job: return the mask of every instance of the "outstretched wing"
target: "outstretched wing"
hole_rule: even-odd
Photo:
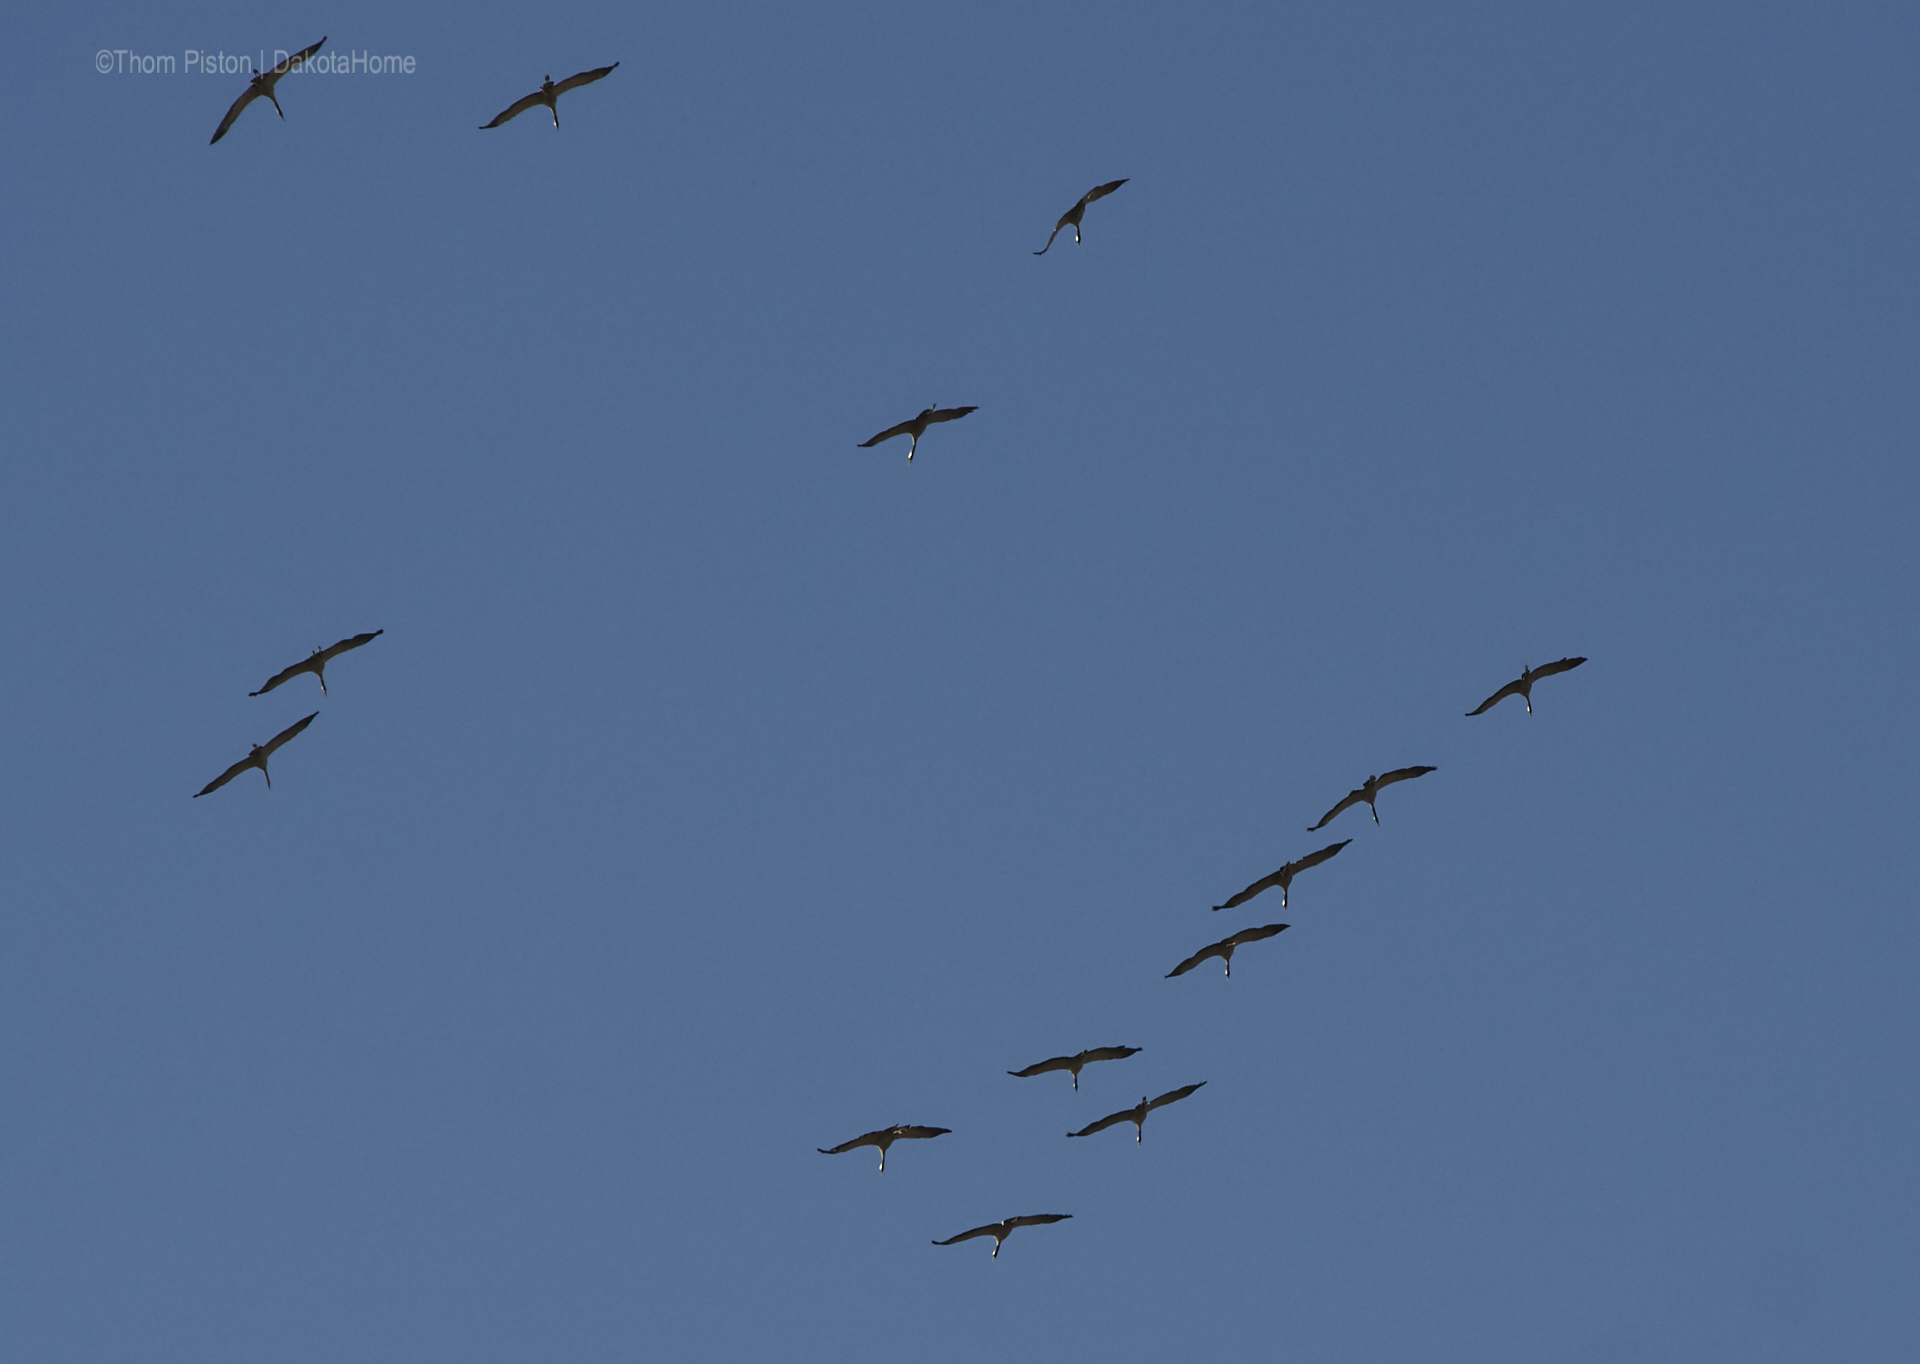
[[[1141,1048],[1119,1046],[1088,1049],[1080,1053],[1078,1059],[1085,1063],[1116,1059],[1125,1059],[1139,1052]]]
[[[891,1129],[892,1135],[898,1139],[920,1139],[931,1138],[950,1133],[951,1129],[926,1126],[902,1125]]]
[[[937,1246],[945,1246],[981,1236],[996,1236],[1001,1233],[1013,1229],[1006,1223],[995,1223],[969,1230],[943,1241],[937,1240],[931,1243]]]
[[[1332,857],[1353,840],[1349,839],[1326,847],[1309,854],[1289,864],[1283,869],[1295,875],[1302,871],[1318,865]]]
[[[1412,766],[1385,773],[1378,777],[1375,782],[1376,790],[1394,783],[1419,777],[1436,770],[1436,766]]]
[[[977,406],[965,406],[956,408],[940,409],[933,409],[924,414],[927,423],[945,422],[958,419],[976,410]]]
[[[1568,657],[1531,670],[1533,678],[1538,678],[1568,671],[1581,665],[1588,660],[1584,657]]]
[[[1198,1082],[1166,1093],[1152,1100],[1147,1106],[1149,1111],[1176,1102],[1189,1096],[1208,1082]]]
[[[1230,898],[1222,904],[1213,906],[1214,910],[1234,908],[1268,889],[1281,884],[1283,879],[1291,875],[1294,869],[1292,864],[1288,864],[1270,875],[1250,885]]]
[[[246,107],[263,93],[263,87],[250,82],[247,89],[235,101],[224,116],[210,141],[210,145],[215,144],[222,139]]]
[[[599,80],[611,73],[621,63],[617,62],[608,66],[578,73],[557,84],[555,94],[562,93]]]
[[[270,86],[275,84],[280,77],[296,69],[312,58],[324,45],[327,40],[324,35],[320,40],[306,49],[292,55],[272,68],[266,75],[266,83]]]
[[[535,92],[511,105],[496,116],[490,123],[480,126],[482,130],[490,129],[501,125],[529,109],[544,104],[543,92]]]
[[[319,713],[314,712],[283,730],[262,746],[261,758],[268,757],[284,744],[304,730]]]
[[[1138,1109],[1129,1109],[1111,1114],[1090,1124],[1079,1131],[1065,1134],[1069,1137],[1085,1137],[1102,1131],[1120,1122],[1132,1120],[1137,1115]]]
[[[1009,1230],[1025,1226],[1051,1224],[1063,1220],[1070,1220],[1072,1215],[1060,1214],[1047,1214],[1043,1215],[1029,1215],[1014,1217],[1007,1220],[1006,1225]]]
[[[1469,718],[1483,713],[1508,696],[1520,694],[1525,679],[1516,679],[1495,692],[1472,711],[1466,713]]]
[[[899,435],[912,433],[918,420],[917,417],[880,432],[868,440],[860,443],[859,448],[868,448]]]
[[[1088,192],[1080,202],[1083,207],[1114,192],[1128,181],[1124,179],[1108,182],[1096,187]]]
[[[1352,791],[1325,814],[1316,825],[1309,827],[1309,832],[1316,831],[1323,827],[1341,812],[1364,799],[1364,794],[1360,788]]]
[[[368,633],[362,633],[340,641],[321,652],[318,661],[323,664],[340,654],[365,645],[384,632],[383,629]]]
[[[298,674],[307,671],[315,671],[315,665],[319,660],[310,658],[285,669],[270,678],[258,691],[249,693],[249,696],[258,696],[269,692]]]
[[[866,1145],[878,1146],[880,1139],[888,1135],[887,1129],[867,1133],[832,1148],[815,1148],[822,1154],[841,1154]]]
[[[1029,1066],[1022,1070],[1006,1072],[1010,1075],[1020,1078],[1027,1078],[1050,1072],[1070,1069],[1075,1058],[1063,1057],[1055,1057]]]
[[[1236,947],[1275,936],[1291,926],[1286,924],[1272,924],[1264,926],[1244,929],[1224,941],[1220,946],[1231,946]]]
[[[1172,978],[1184,974],[1193,969],[1210,957],[1223,956],[1226,948],[1232,939],[1208,945],[1177,965],[1165,978]]]
[[[220,788],[242,772],[257,765],[251,756],[236,763],[198,792],[194,798],[205,795]]]
[[[291,71],[311,59],[325,44],[327,38],[323,35],[322,39],[291,57],[283,64],[286,70]]]
[[[1037,256],[1046,254],[1057,235],[1068,223],[1073,215],[1071,209],[1068,214],[1063,216],[1050,235],[1048,241],[1041,251],[1031,253]]]

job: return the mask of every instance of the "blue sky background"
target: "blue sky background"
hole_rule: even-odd
[[[0,1320],[20,1360],[267,1362],[705,1359],[1903,1360],[1920,1334],[1913,691],[1919,14],[1910,5],[502,6],[410,15],[357,4],[17,7],[0,22],[7,250],[0,254],[0,601],[11,652],[0,677]],[[326,33],[329,49],[414,55],[413,76],[294,76],[208,147],[243,78],[95,73],[94,52],[298,48]],[[540,80],[619,60],[612,78],[484,136],[475,128]],[[1318,834],[1303,831],[1365,774],[1417,762],[1440,770]],[[190,800],[227,763],[316,706],[320,717],[257,778]],[[1147,1125],[1069,1144],[1062,1132],[1196,1079],[1208,1087]],[[1236,912],[1206,906],[1333,837],[1343,855]],[[980,407],[921,446],[853,447],[931,401]],[[260,699],[246,694],[316,645],[379,628],[375,644]],[[814,1149],[898,1120],[954,1128],[937,1141],[824,1159]],[[1570,653],[1593,661],[1476,720],[1462,714],[1521,669]],[[1082,1077],[1010,1080],[1006,1069],[1105,1043],[1145,1048]],[[1171,982],[1177,960],[1237,928],[1281,920],[1290,932]],[[1073,243],[1030,255],[1085,188],[1124,175]],[[943,1250],[927,1242],[1014,1213],[1075,1220]]]

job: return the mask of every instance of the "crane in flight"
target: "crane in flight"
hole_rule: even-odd
[[[325,649],[316,648],[308,659],[289,667],[274,675],[257,691],[249,693],[249,696],[259,696],[271,691],[302,672],[312,672],[320,681],[324,695],[327,691],[324,679],[324,666],[340,654],[365,645],[383,633],[384,629],[344,639]]]
[[[324,37],[308,48],[292,55],[269,71],[253,73],[247,88],[228,110],[210,141],[210,146],[221,140],[243,111],[257,98],[265,96],[271,101],[284,121],[284,113],[278,104],[274,86],[282,76],[302,65],[314,56],[328,39]]]
[[[1089,191],[1070,209],[1061,217],[1050,235],[1046,245],[1041,251],[1033,253],[1037,256],[1046,254],[1058,232],[1071,225],[1074,231],[1076,246],[1081,242],[1080,227],[1084,213],[1090,203],[1112,193],[1125,184],[1128,179],[1121,179],[1097,186]]]
[[[883,1174],[888,1150],[897,1139],[929,1139],[949,1133],[951,1129],[910,1125],[895,1125],[888,1128],[867,1133],[832,1148],[816,1148],[822,1154],[842,1154],[862,1146],[875,1146],[880,1150],[881,1156],[879,1168]]]
[[[1071,1219],[1071,1214],[1044,1214],[1011,1217],[1001,1222],[979,1227],[962,1233],[943,1241],[937,1240],[931,1243],[937,1246],[945,1246],[983,1236],[993,1236],[995,1243],[992,1258],[996,1260],[1001,1245],[1013,1230],[1026,1226],[1043,1225]]]
[[[1232,953],[1239,946],[1273,937],[1291,926],[1286,924],[1273,924],[1245,929],[1227,938],[1203,948],[1176,966],[1165,978],[1173,978],[1188,972],[1210,957],[1219,957],[1226,966],[1225,975],[1230,978]]]
[[[1412,766],[1377,775],[1370,775],[1360,787],[1350,792],[1321,818],[1317,824],[1309,828],[1309,832],[1317,831],[1350,806],[1363,801],[1368,804],[1377,826],[1379,822],[1374,802],[1381,789],[1394,783],[1419,777],[1438,769],[1432,766]]]
[[[234,764],[197,793],[194,799],[218,789],[249,768],[257,767],[266,779],[269,790],[271,785],[267,764],[269,757],[281,746],[302,732],[319,713],[315,712],[286,728],[263,745],[253,745],[247,758]]]
[[[1139,1053],[1140,1048],[1121,1046],[1086,1049],[1073,1056],[1055,1057],[1029,1066],[1021,1070],[1007,1072],[1011,1077],[1026,1078],[1064,1069],[1072,1074],[1073,1089],[1077,1092],[1078,1075],[1083,1067],[1091,1062],[1126,1058]]]
[[[1140,1142],[1146,1116],[1155,1109],[1176,1102],[1189,1096],[1207,1083],[1203,1081],[1168,1092],[1150,1101],[1144,1096],[1138,1106],[1112,1114],[1091,1124],[1079,1131],[1066,1134],[1069,1138],[1089,1136],[1124,1121],[1133,1122],[1136,1126],[1136,1143]]]
[[[601,79],[610,74],[621,63],[617,62],[612,65],[578,73],[558,83],[553,82],[550,75],[544,77],[540,89],[516,102],[500,113],[489,123],[480,127],[484,130],[497,127],[535,106],[544,105],[550,109],[556,131],[559,126],[557,115],[557,99],[561,94]]]
[[[1278,886],[1283,892],[1282,908],[1286,909],[1288,891],[1291,881],[1298,873],[1327,861],[1353,840],[1349,839],[1323,848],[1284,865],[1274,873],[1253,883],[1221,904],[1213,906],[1214,910],[1234,908],[1266,890]]]
[[[1524,666],[1521,677],[1501,688],[1483,702],[1474,710],[1466,713],[1469,717],[1476,716],[1486,711],[1508,696],[1519,694],[1526,703],[1527,712],[1531,714],[1530,690],[1533,684],[1541,678],[1569,671],[1581,665],[1588,660],[1584,657],[1569,657],[1544,665],[1537,669]]]
[[[857,448],[869,448],[902,434],[909,434],[911,438],[908,459],[910,463],[917,448],[917,441],[931,424],[956,420],[976,410],[977,406],[967,406],[943,409],[931,404],[913,418],[882,431],[866,441],[860,443]]]

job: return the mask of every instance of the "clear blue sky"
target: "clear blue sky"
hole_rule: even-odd
[[[377,4],[16,7],[2,21],[0,329],[0,716],[0,1353],[16,1360],[252,1364],[689,1360],[1897,1361],[1920,1339],[1915,567],[1920,13],[1908,4],[468,6],[431,16]],[[243,77],[95,71],[95,54],[296,49],[326,34],[329,51],[413,55],[414,75],[294,76],[207,146]],[[1293,889],[1217,915],[1208,905],[1334,836],[1355,842]],[[486,134],[476,128],[540,80],[619,60],[608,80]],[[1305,828],[1366,774],[1417,762],[1440,769],[1319,833]],[[318,708],[273,772],[189,798],[251,744]],[[1146,1126],[1068,1143],[1067,1129],[1193,1080],[1208,1086]],[[921,445],[854,446],[931,401],[980,409]],[[246,694],[319,643],[380,628],[376,643],[263,698]],[[1474,720],[1462,714],[1521,669],[1571,653],[1592,662]],[[1291,931],[1175,981],[1162,975],[1204,942],[1276,919]],[[826,1158],[814,1150],[897,1120],[953,1128],[938,1140]],[[1004,1071],[1104,1043],[1145,1049],[1068,1081]],[[1025,1211],[1074,1215],[989,1248],[929,1241]],[[1030,254],[1088,186],[1123,176],[1073,243]]]

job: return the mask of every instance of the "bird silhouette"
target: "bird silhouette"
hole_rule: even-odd
[[[1136,1126],[1136,1143],[1140,1142],[1146,1116],[1152,1111],[1190,1096],[1207,1082],[1202,1081],[1168,1092],[1150,1101],[1144,1096],[1138,1106],[1109,1115],[1091,1124],[1079,1131],[1066,1134],[1069,1138],[1089,1136],[1124,1121],[1132,1121]]]
[[[891,1127],[867,1133],[832,1148],[816,1148],[820,1153],[835,1155],[845,1153],[861,1146],[877,1146],[881,1154],[879,1169],[884,1172],[888,1149],[898,1139],[929,1139],[949,1133],[952,1129],[907,1125],[896,1125]]]
[[[1062,1220],[1070,1220],[1071,1214],[1046,1214],[1011,1217],[1001,1222],[979,1227],[962,1233],[943,1241],[937,1240],[931,1243],[937,1246],[945,1246],[983,1236],[993,1236],[995,1243],[992,1258],[996,1260],[1001,1245],[1013,1230],[1021,1227],[1056,1223]]]
[[[1055,1057],[1029,1066],[1021,1070],[1006,1072],[1011,1076],[1026,1078],[1061,1070],[1070,1071],[1074,1088],[1077,1092],[1078,1075],[1085,1065],[1098,1061],[1127,1058],[1138,1053],[1140,1048],[1120,1046],[1086,1049],[1075,1055]]]
[[[1370,775],[1360,787],[1350,792],[1321,818],[1317,824],[1309,828],[1308,832],[1317,831],[1350,806],[1363,801],[1368,804],[1377,826],[1379,822],[1374,802],[1381,789],[1394,783],[1419,777],[1436,770],[1434,766],[1411,766],[1375,776]]]
[[[263,695],[302,672],[311,672],[319,679],[325,695],[324,666],[340,654],[362,646],[384,633],[384,629],[344,639],[325,649],[316,648],[309,658],[285,669],[271,677],[258,691],[250,692],[249,696]]]
[[[1245,929],[1227,938],[1203,948],[1176,966],[1165,978],[1172,978],[1186,973],[1208,958],[1218,956],[1225,964],[1225,974],[1230,978],[1232,954],[1238,946],[1272,937],[1291,926],[1286,924],[1273,924],[1265,926]]]
[[[1126,183],[1128,179],[1121,179],[1100,185],[1090,190],[1069,210],[1059,220],[1041,251],[1032,254],[1045,255],[1058,233],[1070,225],[1074,229],[1076,246],[1081,242],[1080,225],[1085,211],[1090,203],[1112,193]]]
[[[554,127],[558,130],[557,101],[559,95],[604,78],[621,64],[617,62],[612,65],[578,73],[556,84],[549,75],[544,77],[540,89],[509,106],[486,125],[481,125],[482,130],[497,127],[535,106],[542,105],[548,107],[553,117]]]
[[[1521,677],[1501,688],[1483,702],[1475,710],[1465,713],[1470,717],[1483,713],[1508,696],[1519,694],[1526,702],[1527,713],[1531,714],[1530,690],[1533,684],[1541,678],[1572,670],[1588,660],[1584,657],[1569,657],[1544,665],[1537,669],[1524,668]]]
[[[257,767],[266,779],[268,788],[272,786],[266,762],[276,750],[304,730],[319,713],[315,712],[286,728],[263,745],[253,745],[248,757],[234,764],[194,796],[198,798],[218,789],[247,769]]]
[[[1320,864],[1334,856],[1352,840],[1348,839],[1326,847],[1284,865],[1274,873],[1253,883],[1222,904],[1213,906],[1214,910],[1234,908],[1266,890],[1277,886],[1283,890],[1282,908],[1286,908],[1288,891],[1292,879],[1300,872]]]
[[[319,42],[291,56],[268,71],[253,73],[247,88],[228,110],[210,141],[210,146],[220,141],[247,106],[259,97],[266,96],[284,121],[284,113],[278,104],[274,86],[281,77],[308,61],[328,41],[324,36]]]
[[[857,448],[869,448],[902,434],[908,434],[912,437],[908,458],[910,463],[917,448],[917,440],[922,436],[929,425],[958,419],[976,410],[976,406],[943,409],[930,405],[913,418],[880,432],[868,440],[860,443]]]

